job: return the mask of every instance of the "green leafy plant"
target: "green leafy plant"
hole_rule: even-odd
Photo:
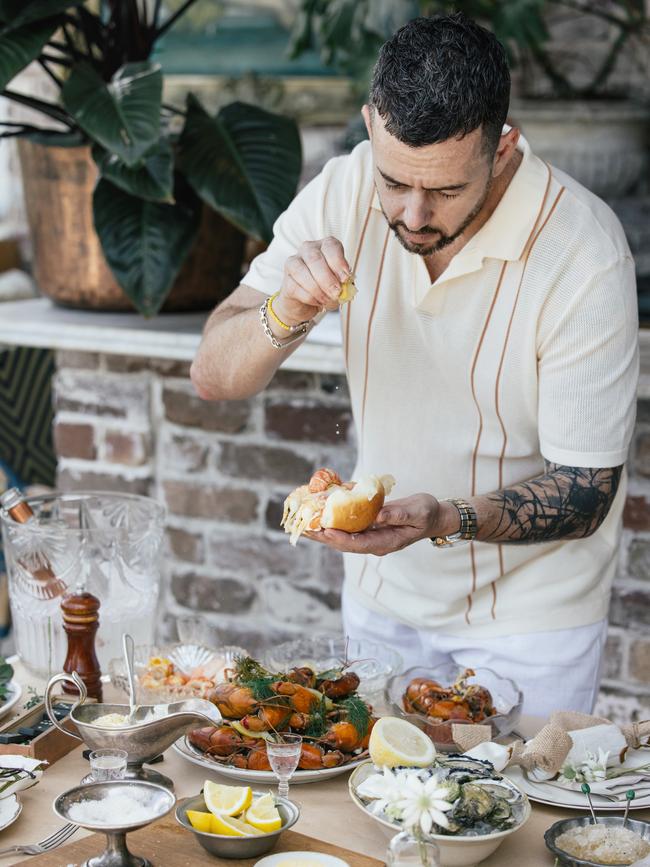
[[[8,692],[8,686],[14,674],[14,670],[10,663],[8,663],[4,657],[0,657],[0,703],[4,703],[6,701]]]
[[[292,34],[290,53],[293,58],[310,48],[318,48],[324,63],[353,78],[359,94],[365,96],[371,71],[379,48],[397,29],[413,17],[455,12],[462,12],[490,28],[507,49],[513,66],[533,67],[545,76],[553,96],[561,98],[597,98],[608,94],[609,79],[623,50],[647,51],[650,34],[650,21],[645,0],[610,0],[606,2],[590,2],[586,0],[460,0],[453,2],[436,0],[301,0],[300,12]],[[547,19],[560,13],[575,16],[593,16],[609,25],[608,48],[592,68],[592,57],[584,59],[591,69],[586,81],[578,84],[566,70],[567,59],[552,48]]]
[[[264,242],[271,240],[273,223],[295,195],[302,162],[298,128],[293,120],[238,101],[210,116],[195,96],[189,94],[184,111],[163,101],[163,71],[151,58],[156,43],[197,0],[185,0],[165,17],[162,0],[0,0],[0,94],[41,113],[56,124],[44,127],[4,121],[2,137],[20,136],[45,145],[65,146],[90,145],[99,174],[93,201],[94,223],[105,257],[120,285],[142,314],[153,315],[160,309],[196,236],[204,203],[245,233]],[[9,88],[12,78],[35,60],[56,84],[60,98],[51,102]]]

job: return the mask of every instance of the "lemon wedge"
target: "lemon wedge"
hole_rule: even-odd
[[[209,833],[211,832],[211,826],[212,814],[207,812],[188,810],[186,813],[187,818],[194,829],[202,832]]]
[[[238,837],[259,836],[264,833],[246,822],[232,816],[218,815],[211,816],[211,833],[221,835]]]
[[[436,754],[435,748],[428,736],[413,724],[403,719],[395,717],[383,717],[376,722],[371,733],[369,743],[369,754],[374,764],[378,766],[394,767],[398,766],[419,767],[424,767],[431,764]]]
[[[338,298],[339,305],[352,301],[357,294],[357,290],[353,276],[350,276],[344,280],[341,285],[341,291]]]
[[[269,793],[260,798],[251,805],[247,811],[245,817],[246,822],[264,833],[270,833],[280,829],[282,825],[282,819],[277,809],[273,795]]]
[[[204,784],[203,795],[208,810],[215,816],[237,816],[244,812],[251,805],[253,798],[252,791],[249,786],[241,787],[225,785],[206,780]]]

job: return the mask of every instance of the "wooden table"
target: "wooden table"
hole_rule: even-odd
[[[294,830],[383,860],[389,837],[377,824],[358,810],[348,796],[347,785],[349,773],[321,783],[291,786],[291,796],[301,807],[301,816]],[[23,805],[22,813],[16,822],[0,833],[0,848],[19,843],[37,842],[62,825],[61,821],[52,811],[52,801],[63,791],[76,785],[90,769],[79,747],[47,769],[38,785],[20,794]],[[573,811],[533,804],[532,816],[526,825],[507,839],[491,857],[481,863],[481,867],[553,867],[554,859],[545,847],[543,836],[545,830],[558,819],[577,814]],[[217,774],[187,762],[170,748],[165,754],[164,762],[153,766],[174,780],[176,797],[180,798],[199,793],[206,778],[230,782]],[[518,730],[529,737],[540,727],[541,721],[534,718],[523,718]],[[18,664],[14,664],[19,681],[37,686]],[[13,859],[0,859],[0,865],[29,862],[29,857],[9,856]],[[650,819],[650,809],[635,813],[639,818]],[[109,686],[104,699],[112,698]],[[77,836],[87,833],[80,829]]]

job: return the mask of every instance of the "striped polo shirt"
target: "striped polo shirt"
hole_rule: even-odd
[[[383,217],[374,185],[371,145],[363,141],[350,155],[334,158],[299,194],[275,225],[275,237],[267,251],[255,259],[243,283],[268,295],[280,288],[285,260],[304,242],[332,235],[341,241],[360,290],[354,301],[342,308],[341,329],[358,444],[356,475],[392,473],[397,480],[394,498],[425,491],[439,498],[480,496],[541,474],[546,460],[567,466],[608,467],[624,464],[634,424],[638,367],[638,321],[633,261],[621,225],[608,206],[571,178],[537,158],[521,136],[522,161],[492,215],[432,284],[423,259],[403,249]],[[616,563],[626,485],[624,477],[606,520],[592,536],[584,539],[517,545],[478,542],[437,550],[426,539],[383,557],[345,554],[345,585],[361,604],[417,628],[482,636],[550,630],[590,624],[606,616]]]

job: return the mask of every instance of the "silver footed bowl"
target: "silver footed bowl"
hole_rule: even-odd
[[[594,823],[591,815],[587,815],[561,820],[555,823],[545,832],[544,837],[547,848],[554,854],[563,867],[605,867],[602,863],[583,859],[570,855],[556,845],[556,841],[559,836],[572,828],[588,826]],[[608,815],[597,817],[598,824],[613,827],[624,827],[636,833],[650,843],[650,822],[636,819],[627,819],[624,824],[624,816]]]
[[[116,713],[129,716],[129,705],[108,703],[84,704],[87,694],[86,686],[76,672],[69,676],[65,674],[53,676],[46,687],[45,700],[46,709],[51,722],[67,735],[83,741],[92,749],[117,748],[125,750],[128,754],[127,763],[131,766],[137,766],[147,762],[164,751],[181,736],[201,725],[219,725],[223,718],[215,705],[204,699],[188,699],[168,704],[138,706],[135,712],[133,724],[116,727],[96,725],[94,721],[107,714]],[[63,727],[54,714],[52,708],[52,688],[63,680],[72,681],[80,691],[80,699],[70,710],[69,717],[77,727],[79,735]]]
[[[142,781],[110,781],[108,782],[92,783],[75,787],[59,795],[53,803],[53,811],[64,820],[94,832],[104,832],[107,836],[107,848],[103,853],[84,862],[83,867],[152,867],[151,861],[131,854],[126,845],[126,834],[144,827],[168,814],[175,804],[175,796],[165,787]],[[115,795],[125,795],[135,797],[149,810],[149,816],[145,819],[129,822],[127,816],[120,822],[97,823],[75,819],[71,814],[71,808],[86,801],[102,800]]]
[[[178,803],[175,814],[177,820],[182,827],[194,834],[199,844],[211,854],[224,859],[250,859],[263,854],[271,849],[277,842],[282,833],[296,823],[300,815],[300,808],[288,799],[276,796],[275,801],[282,820],[282,826],[277,831],[250,837],[237,837],[213,834],[199,831],[192,826],[187,817],[187,810],[208,811],[202,794],[182,800]],[[269,792],[253,790],[254,799],[260,797]]]

